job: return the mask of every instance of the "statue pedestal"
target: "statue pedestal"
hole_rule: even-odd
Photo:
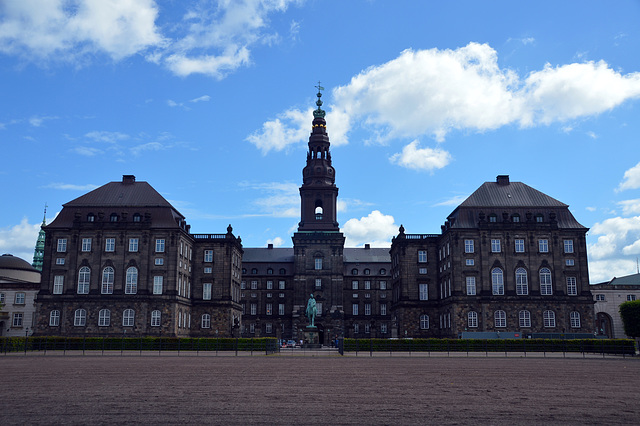
[[[304,337],[304,341],[303,348],[321,348],[321,345],[319,341],[318,328],[315,326],[306,326],[303,331]]]

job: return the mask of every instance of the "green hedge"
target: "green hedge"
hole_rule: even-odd
[[[356,339],[346,338],[344,342],[344,352],[362,351],[391,352],[577,352],[634,355],[635,351],[634,341],[630,339],[434,339]]]
[[[29,338],[21,337],[0,337],[0,352],[25,352],[25,342],[27,351],[77,351],[81,350],[90,351],[123,351],[236,351],[274,352],[278,350],[277,339],[268,337],[264,338],[191,338],[159,337],[73,337],[54,336],[38,336]]]

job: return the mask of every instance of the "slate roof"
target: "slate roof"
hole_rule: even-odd
[[[621,277],[615,277],[610,281],[594,284],[591,285],[595,287],[595,285],[603,287],[612,286],[624,285],[625,286],[638,286],[640,289],[640,273],[630,275]]]
[[[460,205],[460,207],[560,207],[564,207],[568,208],[568,205],[561,202],[521,182],[511,182],[505,185],[500,185],[495,182],[485,182]]]
[[[252,262],[260,262],[275,263],[290,262],[294,262],[294,252],[293,248],[269,248],[263,247],[261,248],[243,248],[244,253],[242,259],[243,263]]]
[[[390,262],[391,260],[389,252],[390,248],[371,248],[367,249],[363,248],[344,248],[343,254],[345,263],[367,263]]]
[[[63,205],[63,207],[150,207],[174,207],[154,189],[151,185],[146,182],[138,182],[127,184],[120,182],[110,182],[86,194]]]

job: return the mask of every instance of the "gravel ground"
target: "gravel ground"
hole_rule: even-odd
[[[240,357],[226,356],[114,356],[0,356],[2,392],[0,399],[1,424],[112,424],[121,423],[190,424],[473,424],[638,424],[640,417],[640,359],[484,358],[409,357],[269,356]]]

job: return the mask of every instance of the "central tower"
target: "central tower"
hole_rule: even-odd
[[[293,330],[300,330],[308,324],[303,313],[310,295],[314,295],[318,312],[315,323],[321,344],[327,344],[341,332],[343,323],[343,290],[344,260],[343,255],[345,239],[339,228],[337,217],[337,201],[338,189],[335,184],[335,172],[331,160],[330,145],[321,98],[323,88],[318,84],[317,108],[313,113],[312,131],[309,139],[306,165],[303,169],[303,183],[300,188],[301,204],[301,218],[297,232],[293,235],[294,257],[294,297]]]
[[[319,84],[316,103],[317,108],[313,113],[314,117],[312,125],[312,131],[309,139],[306,165],[303,169],[303,183],[300,189],[301,201],[301,220],[298,228],[298,232],[311,231],[339,231],[337,219],[337,201],[338,189],[335,184],[335,171],[332,166],[329,140],[325,118],[325,111],[321,109],[322,103],[321,99],[323,89]]]

